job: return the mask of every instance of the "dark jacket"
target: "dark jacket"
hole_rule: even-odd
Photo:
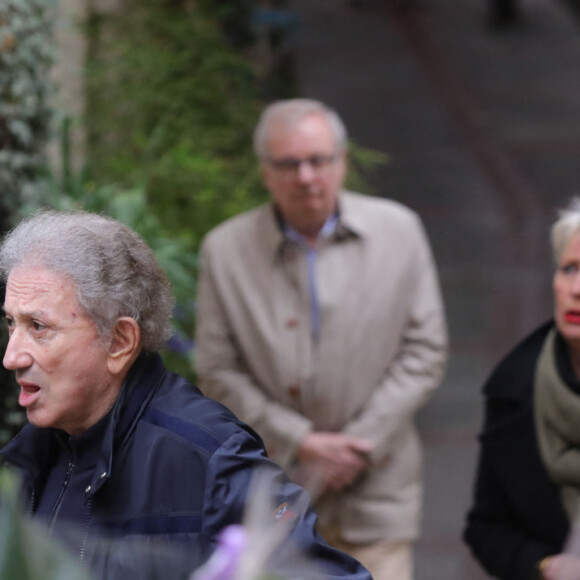
[[[483,388],[486,401],[484,427],[480,439],[480,451],[473,506],[468,514],[464,538],[475,556],[490,575],[505,580],[530,580],[536,577],[536,565],[543,557],[561,552],[569,530],[569,523],[560,499],[559,490],[551,481],[541,459],[535,427],[533,391],[536,364],[547,334],[553,326],[553,322],[548,322],[532,333],[500,362]]]
[[[309,508],[305,492],[289,481],[283,471],[267,458],[260,438],[222,405],[205,397],[182,377],[167,371],[158,355],[140,356],[134,366],[110,415],[91,484],[86,488],[84,502],[86,509],[70,541],[97,578],[164,579],[184,578],[205,560],[214,549],[219,532],[228,525],[241,522],[251,482],[256,469],[263,469],[276,492],[262,500],[270,503],[272,518],[281,504],[294,519],[291,537],[294,543],[320,563],[328,577],[370,580],[368,572],[350,557],[327,546],[314,531],[315,515]],[[5,460],[21,470],[25,497],[34,513],[55,453],[56,438],[52,429],[40,429],[28,424],[2,451]],[[182,548],[178,558],[168,548]]]

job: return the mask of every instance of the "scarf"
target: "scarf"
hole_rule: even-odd
[[[554,328],[547,336],[537,363],[534,382],[535,413],[535,423],[541,457],[551,479],[560,489],[561,499],[570,521],[575,521],[580,497],[580,398],[561,378],[557,368],[555,357],[555,343],[556,331]]]

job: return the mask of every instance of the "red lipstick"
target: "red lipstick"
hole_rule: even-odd
[[[580,311],[572,310],[566,312],[564,317],[566,322],[570,323],[571,324],[579,324],[580,326]]]

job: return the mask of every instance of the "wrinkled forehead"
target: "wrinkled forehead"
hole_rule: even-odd
[[[23,306],[41,300],[45,304],[65,299],[70,303],[78,304],[78,300],[75,285],[70,278],[60,273],[42,266],[26,264],[26,266],[21,264],[11,270],[7,278],[4,305],[5,310],[9,309],[16,304]]]

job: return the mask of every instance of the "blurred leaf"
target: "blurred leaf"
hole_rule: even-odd
[[[46,529],[37,522],[30,519],[22,512],[18,499],[19,481],[14,473],[4,468],[0,473],[0,579],[7,580],[89,580],[89,576],[72,555],[66,552],[56,541],[52,540]]]

